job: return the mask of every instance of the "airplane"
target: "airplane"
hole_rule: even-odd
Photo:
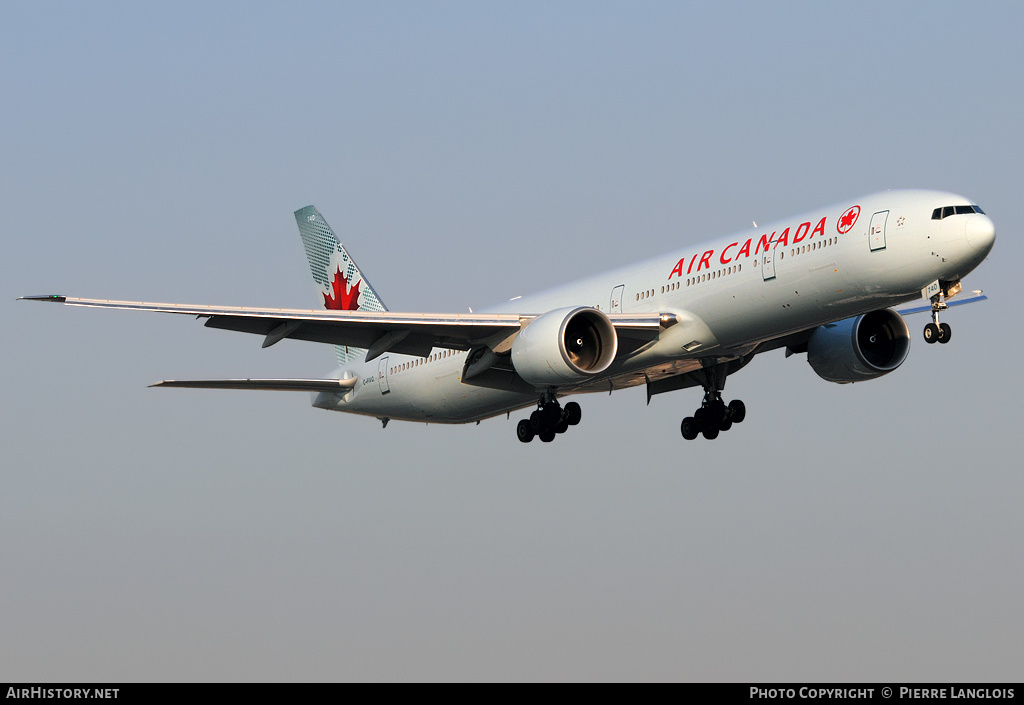
[[[939,316],[950,306],[986,299],[980,291],[951,302],[963,290],[962,279],[985,259],[996,241],[993,221],[969,199],[946,191],[908,189],[879,192],[697,245],[476,312],[435,314],[390,311],[315,206],[294,212],[322,311],[96,300],[53,295],[22,298],[68,305],[185,314],[205,318],[205,326],[262,335],[264,348],[288,338],[334,345],[338,368],[327,378],[289,379],[166,380],[151,386],[312,392],[313,407],[377,417],[385,428],[390,420],[463,424],[534,407],[515,427],[519,441],[550,441],[581,421],[581,406],[573,400],[562,406],[559,399],[572,394],[606,392],[646,384],[648,404],[653,395],[698,386],[705,391],[701,407],[679,424],[684,439],[712,439],[746,418],[742,400],[723,401],[725,380],[761,353],[784,348],[787,356],[804,352],[814,373],[839,384],[870,380],[892,372],[907,359],[911,337],[903,315],[929,310],[932,320],[923,328],[926,343],[949,343],[953,331]],[[920,299],[928,303],[899,311],[892,308]]]

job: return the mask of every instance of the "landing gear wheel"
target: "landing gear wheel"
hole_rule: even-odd
[[[939,342],[944,344],[949,342],[951,338],[951,328],[949,324],[945,323],[939,323]]]
[[[941,336],[941,331],[938,325],[934,323],[929,323],[925,325],[923,333],[925,341],[929,344],[933,344],[939,340]]]
[[[545,423],[544,415],[542,411],[538,409],[533,412],[530,417],[529,420],[532,429],[535,434],[541,433],[544,429],[546,424]]]
[[[539,437],[542,442],[548,443],[554,440],[556,435],[555,431],[548,431],[539,434]]]
[[[732,400],[728,406],[732,423],[741,423],[745,418],[745,404],[740,400]]]
[[[530,420],[526,419],[521,419],[517,425],[517,436],[520,441],[524,443],[528,443],[532,441],[535,435]]]
[[[568,425],[572,426],[580,423],[581,417],[581,408],[579,404],[575,402],[569,402],[565,405],[564,410]]]
[[[720,427],[720,431],[725,432],[731,429],[734,422],[730,419],[726,419],[721,423]]]
[[[726,406],[720,399],[715,402],[710,404],[706,408],[706,415],[704,419],[704,424],[720,429],[722,425],[728,417],[728,411]]]
[[[719,436],[720,430],[718,427],[705,427],[702,429],[702,433],[705,439],[709,440],[713,440]]]
[[[554,430],[556,434],[561,434],[566,432],[569,425],[567,421],[563,419],[555,426]]]
[[[685,417],[681,423],[681,433],[684,439],[689,440],[694,440],[699,434],[700,430],[696,420],[692,417]]]

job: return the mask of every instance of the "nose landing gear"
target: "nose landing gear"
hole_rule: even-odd
[[[939,318],[940,312],[945,311],[948,307],[944,299],[956,294],[961,290],[960,282],[948,286],[948,289],[942,290],[930,297],[931,306],[932,322],[925,325],[923,335],[925,340],[929,345],[937,342],[945,344],[951,340],[951,327],[946,323],[940,323]]]

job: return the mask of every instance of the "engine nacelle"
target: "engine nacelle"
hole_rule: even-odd
[[[910,334],[907,326],[901,315],[890,309],[884,309],[822,326],[814,330],[808,342],[807,350],[808,362],[817,374],[824,379],[837,383],[848,383],[877,378],[894,370],[901,365],[908,355],[910,346]]]
[[[514,339],[511,352],[513,366],[520,377],[538,387],[545,387],[579,383],[606,370],[614,359],[617,352],[617,334],[609,318],[594,308],[579,307],[553,310],[534,319]]]

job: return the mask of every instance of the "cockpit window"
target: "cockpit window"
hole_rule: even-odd
[[[981,208],[975,205],[957,205],[955,206],[947,206],[934,209],[932,216],[932,220],[941,220],[947,217],[954,215],[972,214],[973,213],[984,214]]]

